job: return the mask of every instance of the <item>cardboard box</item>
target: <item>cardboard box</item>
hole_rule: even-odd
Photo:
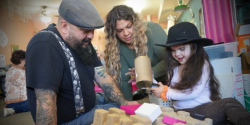
[[[220,84],[220,92],[222,96],[222,98],[226,98],[231,97],[237,99],[245,108],[244,95],[243,80],[241,66],[241,58],[239,57],[230,57],[232,58],[217,59],[210,61],[214,69],[214,73]]]
[[[146,103],[143,103],[135,112],[135,114],[140,116],[145,117],[151,120],[152,123],[156,120],[154,119],[158,119],[156,118],[161,115],[162,112],[160,106],[158,105]]]
[[[149,98],[149,102],[155,104],[159,105],[163,107],[173,107],[173,102],[171,100],[163,101],[163,99],[161,98],[156,97],[153,93],[152,94],[148,94]]]
[[[241,57],[242,72],[242,74],[249,74],[250,72],[250,52],[246,52],[242,53],[238,56]]]
[[[247,25],[241,24],[237,24],[235,28],[235,34],[239,43],[238,46],[238,53],[247,52],[249,52],[250,50],[250,45],[249,47],[250,43],[250,24],[245,24]]]
[[[247,52],[249,52],[250,50],[249,51],[250,45],[249,47],[250,41],[250,34],[245,34],[247,35],[241,35],[237,37],[238,43],[239,41],[238,48],[238,53]]]

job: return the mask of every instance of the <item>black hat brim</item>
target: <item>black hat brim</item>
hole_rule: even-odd
[[[197,38],[199,39],[194,39],[185,41],[175,42],[171,43],[161,44],[156,43],[155,45],[165,47],[169,47],[177,45],[182,44],[188,43],[195,42],[202,44],[204,46],[208,46],[213,44],[213,41],[211,39],[205,38]]]

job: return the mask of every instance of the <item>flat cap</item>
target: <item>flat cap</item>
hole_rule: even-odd
[[[104,22],[101,17],[94,5],[88,0],[63,0],[60,5],[58,11],[60,16],[68,22],[84,29],[96,29],[100,28],[104,26]]]

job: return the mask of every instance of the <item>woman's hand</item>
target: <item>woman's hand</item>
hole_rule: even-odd
[[[135,68],[129,68],[129,72],[128,72],[124,75],[130,75],[131,77],[131,78],[128,82],[128,83],[132,83],[131,82],[136,80],[135,77]]]
[[[155,96],[160,97],[162,92],[164,89],[164,85],[160,82],[158,83],[159,87],[157,87],[151,88],[151,90],[154,94]]]

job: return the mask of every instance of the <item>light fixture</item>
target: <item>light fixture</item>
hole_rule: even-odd
[[[188,10],[189,8],[190,7],[186,4],[184,4],[182,0],[178,0],[178,4],[179,5],[175,6],[174,10],[175,12],[180,11]]]
[[[51,21],[51,18],[47,16],[42,16],[41,19],[42,22],[47,23]]]
[[[51,21],[51,19],[47,14],[50,12],[46,11],[47,6],[42,6],[43,9],[42,14],[41,21],[45,23],[47,23]]]
[[[132,7],[135,12],[140,13],[142,9],[143,9],[145,5],[145,1],[143,0],[128,0],[125,2],[127,3],[125,4],[129,6]]]

